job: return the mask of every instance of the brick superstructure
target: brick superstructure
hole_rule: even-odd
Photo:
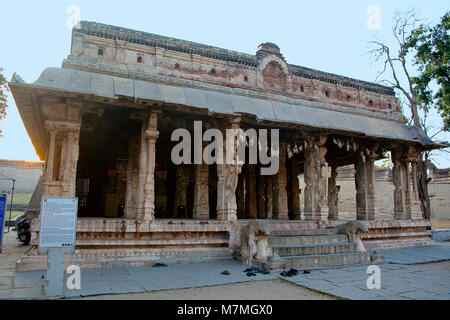
[[[81,27],[73,31],[71,54],[63,63],[64,67],[107,73],[148,73],[192,80],[229,87],[235,87],[311,101],[316,101],[346,107],[348,112],[369,111],[375,116],[382,115],[388,118],[403,121],[400,105],[392,88],[311,69],[287,63],[276,44],[266,43],[259,45],[256,55],[252,55],[167,37],[91,22],[81,22]]]

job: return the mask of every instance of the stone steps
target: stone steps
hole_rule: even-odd
[[[349,253],[323,254],[315,255],[307,255],[293,256],[283,257],[286,261],[286,267],[289,268],[293,267],[302,268],[325,267],[346,265],[359,264],[366,264],[370,262],[370,257],[367,253],[363,252],[351,252]]]
[[[274,236],[299,236],[318,235],[332,235],[330,234],[336,235],[337,233],[337,229],[335,228],[324,228],[322,229],[295,229],[291,230],[273,229],[271,231],[271,235]]]
[[[356,249],[356,244],[349,242],[345,242],[343,243],[331,243],[319,244],[297,245],[282,245],[272,246],[277,254],[281,257],[289,256],[308,255],[332,254],[339,253],[345,253],[354,252]]]
[[[338,266],[352,264],[365,264],[370,262],[370,256],[365,252],[357,252],[356,245],[348,240],[346,234],[338,234],[336,228],[320,228],[316,229],[307,229],[283,230],[279,229],[271,230],[271,235],[269,238],[269,243],[277,254],[286,262],[286,267],[308,268]]]
[[[272,236],[269,240],[269,244],[274,246],[279,245],[299,244],[297,245],[310,244],[319,244],[334,243],[347,242],[347,236],[342,234],[326,234],[324,235],[318,235],[300,236],[296,235],[280,236]]]

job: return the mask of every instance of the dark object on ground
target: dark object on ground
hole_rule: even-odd
[[[280,275],[284,277],[290,277],[298,275],[298,270],[293,268],[289,269],[291,270],[281,272]]]
[[[311,272],[311,270],[307,269],[303,270],[303,273],[306,274],[310,274]]]
[[[249,277],[252,276],[256,276],[256,273],[252,272],[247,272],[247,274],[245,274]]]
[[[30,226],[29,222],[27,218],[22,218],[16,221],[17,237],[17,238],[21,243],[28,246],[31,240],[31,235]]]
[[[260,269],[256,267],[250,267],[246,269],[242,272],[252,273],[256,273],[269,274],[270,272],[264,269]]]
[[[226,275],[230,275],[230,272],[227,270],[223,270],[225,271],[221,272],[221,274]]]
[[[155,264],[151,266],[153,267],[167,267],[167,264],[161,263],[155,263]]]

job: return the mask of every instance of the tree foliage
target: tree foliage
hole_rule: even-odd
[[[8,90],[6,78],[3,75],[3,70],[0,66],[0,120],[4,118],[6,116],[7,100],[6,91]],[[0,137],[2,136],[2,132],[0,128]]]
[[[447,12],[436,26],[430,26],[422,24],[412,31],[405,44],[407,50],[411,48],[415,51],[414,60],[419,75],[411,78],[413,84],[419,107],[425,109],[435,105],[442,117],[447,131],[450,126],[450,79],[449,75],[450,43],[449,28],[450,30],[450,12]],[[437,86],[437,89],[433,90],[432,86]]]

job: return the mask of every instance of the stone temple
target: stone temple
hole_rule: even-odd
[[[32,219],[33,231],[39,231],[40,196],[79,197],[76,254],[66,257],[66,263],[78,263],[85,267],[107,266],[115,263],[146,264],[165,259],[221,259],[239,255],[241,230],[256,220],[264,223],[268,230],[268,246],[288,265],[311,266],[368,262],[368,253],[360,252],[333,228],[343,223],[339,218],[338,201],[339,189],[336,185],[337,168],[354,164],[355,175],[357,218],[367,226],[368,232],[360,235],[367,250],[430,243],[429,223],[422,218],[414,172],[419,152],[440,147],[418,129],[407,124],[392,88],[311,69],[287,63],[278,46],[272,43],[262,43],[254,56],[206,45],[98,23],[82,21],[72,32],[71,52],[59,68],[46,68],[35,82],[27,84],[15,73],[9,85],[24,124],[39,157],[45,161],[45,169],[27,210]],[[202,121],[203,128],[236,129],[279,129],[279,169],[275,175],[260,175],[261,164],[173,164],[170,151],[177,142],[171,140],[171,133],[180,127],[193,132],[194,121]],[[392,152],[394,195],[394,220],[377,219],[377,200],[375,196],[375,161],[386,157],[388,151]],[[45,269],[47,256],[37,253],[38,238],[34,238],[31,249],[17,262],[17,271]],[[305,189],[299,189],[299,175],[304,177]]]

